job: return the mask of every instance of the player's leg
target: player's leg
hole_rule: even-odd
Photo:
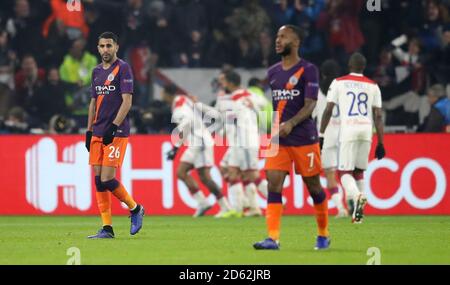
[[[368,164],[368,160],[371,144],[367,141],[358,141],[357,144],[355,167],[355,169],[353,172],[353,176],[356,182],[356,184],[360,193],[355,205],[354,216],[354,223],[362,223],[364,216],[364,208],[367,203],[367,199],[364,193],[364,169],[367,169]]]
[[[279,146],[274,156],[268,157],[266,159],[266,163],[265,167],[268,184],[268,193],[266,215],[266,222],[268,234],[268,238],[253,245],[254,249],[279,249],[280,245],[279,241],[281,232],[281,220],[283,208],[282,199],[282,191],[285,178],[289,173],[292,167],[292,159],[286,146]]]
[[[97,234],[88,236],[88,238],[114,238],[114,232],[112,227],[111,204],[111,193],[102,187],[100,176],[101,174],[101,168],[103,153],[102,143],[101,138],[97,137],[93,137],[91,141],[89,157],[89,164],[93,166],[95,176],[96,194],[96,198],[99,211],[101,216],[102,224],[102,229],[99,230]]]
[[[338,212],[335,218],[346,217],[348,216],[348,211],[344,206],[343,199],[343,195],[339,190],[337,181],[336,176],[336,169],[334,168],[327,168],[329,169],[324,169],[325,176],[327,181],[327,188],[331,197],[331,199],[334,203],[336,206]]]
[[[259,175],[258,171],[256,170],[249,169],[249,170],[242,171],[243,182],[244,188],[244,192],[247,198],[249,207],[248,211],[243,215],[245,216],[261,216],[262,212],[259,206],[257,192],[257,188],[255,182]]]
[[[336,146],[324,148],[322,151],[322,155],[321,157],[322,161],[322,165],[326,179],[327,183],[327,188],[332,200],[335,204],[338,212],[336,218],[349,216],[347,210],[344,206],[343,199],[343,194],[339,190],[337,181],[336,176],[336,171],[338,164],[338,149],[337,144]]]
[[[266,175],[268,182],[268,194],[266,214],[266,223],[268,235],[268,238],[260,242],[258,242],[253,245],[255,249],[279,249],[280,245],[281,223],[282,214],[283,210],[282,197],[282,191],[285,178],[290,172],[283,170],[267,170]]]
[[[220,207],[220,211],[219,212],[225,213],[230,211],[231,209],[230,205],[228,201],[227,197],[224,196],[221,190],[211,177],[210,172],[210,167],[202,167],[197,169],[198,175],[199,173],[200,180],[208,189],[215,197]]]
[[[125,154],[128,141],[128,138],[124,138],[116,137],[111,144],[103,147],[105,154],[103,158],[101,173],[101,179],[102,187],[110,191],[114,196],[128,207],[130,211],[131,222],[130,233],[132,235],[136,234],[142,227],[143,218],[145,210],[143,206],[138,204],[127,191],[122,183],[116,179],[116,171],[122,164]]]
[[[193,216],[196,217],[202,216],[205,212],[211,208],[211,205],[209,205],[204,195],[199,186],[192,176],[188,173],[194,168],[194,164],[189,163],[185,161],[181,161],[177,169],[177,177],[187,186],[188,190],[196,201],[197,203],[197,207],[196,211]]]
[[[290,148],[294,159],[296,173],[301,175],[311,197],[314,205],[318,234],[315,247],[316,250],[328,248],[330,243],[328,228],[328,202],[325,191],[323,189],[320,182],[320,175],[322,163],[321,164],[320,147],[318,143],[315,144],[303,146],[293,147]]]
[[[236,217],[242,217],[244,208],[244,191],[242,182],[242,178],[240,170],[237,166],[229,166],[228,169],[229,188],[228,188],[230,200],[232,205],[233,210],[236,212]]]
[[[353,175],[353,172],[355,168],[355,163],[357,154],[356,151],[356,142],[351,141],[349,142],[342,142],[339,147],[339,167],[338,167],[341,184],[344,189],[346,196],[349,201],[349,208],[353,208],[353,210],[350,214],[352,215],[352,222],[355,222],[354,216],[357,202],[359,198],[360,193]]]

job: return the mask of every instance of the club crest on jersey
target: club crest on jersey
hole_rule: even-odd
[[[291,76],[289,79],[289,84],[293,85],[294,87],[298,82],[298,78],[294,76]]]
[[[108,81],[112,82],[113,81],[115,77],[113,73],[110,73],[107,78]]]

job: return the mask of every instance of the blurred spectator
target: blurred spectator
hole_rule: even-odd
[[[66,27],[61,20],[56,20],[52,22],[49,28],[49,32],[45,41],[45,50],[43,58],[43,64],[46,66],[51,66],[60,65],[67,51],[70,47],[70,41],[68,36],[66,32]]]
[[[45,80],[45,69],[39,68],[34,57],[31,55],[25,55],[22,59],[21,65],[21,69],[16,73],[15,78],[15,86],[16,90],[15,103],[18,105],[23,107],[28,105],[29,100],[33,97],[38,89],[44,84]]]
[[[331,50],[333,57],[337,59],[342,66],[346,66],[350,54],[360,49],[364,43],[364,37],[361,31],[359,23],[359,15],[366,1],[358,0],[335,0],[333,1],[328,1],[326,10],[321,13],[318,19],[317,27],[328,35],[328,46]]]
[[[397,82],[399,83],[405,80],[409,80],[412,90],[418,93],[423,93],[423,89],[425,86],[425,72],[423,64],[423,59],[421,55],[421,41],[417,38],[411,38],[408,42],[408,38],[405,34],[391,41],[391,43],[394,47],[393,54],[400,64],[400,66],[396,67],[396,72]],[[401,46],[406,43],[408,44],[408,50],[404,51]]]
[[[29,133],[29,126],[26,119],[27,115],[23,108],[17,106],[10,109],[4,122],[0,122],[0,133],[13,134],[20,134]]]
[[[80,87],[83,86],[87,86],[91,84],[92,71],[97,64],[97,58],[85,50],[86,45],[86,41],[83,39],[78,39],[73,41],[70,49],[68,54],[64,58],[64,60],[60,67],[60,71],[61,79],[66,82],[71,83],[78,83]]]
[[[450,83],[450,24],[448,24],[443,28],[442,41],[442,47],[438,50],[437,50],[431,55],[431,59],[429,63],[429,68],[431,80],[434,83],[438,83],[446,85]]]
[[[437,0],[428,0],[425,10],[426,15],[425,17],[425,21],[419,33],[419,35],[425,51],[430,53],[433,52],[441,47],[441,39],[443,31],[444,26],[449,20],[448,10],[446,6],[442,4]]]
[[[431,106],[430,112],[424,123],[420,128],[419,131],[424,132],[442,132],[449,129],[450,123],[450,99],[446,95],[444,86],[437,84],[429,88],[427,94],[428,100]]]
[[[259,54],[259,61],[260,61],[257,65],[262,67],[266,67],[267,68],[276,63],[278,59],[278,57],[275,52],[274,42],[275,42],[274,38],[272,37],[270,32],[267,30],[261,32],[259,38],[259,47],[260,45]]]
[[[178,58],[175,59],[175,65],[180,66],[198,67],[201,65],[204,55],[204,47],[205,43],[204,40],[207,30],[207,21],[205,8],[199,0],[172,0],[173,10],[172,20],[174,24],[173,30],[178,36],[178,40],[174,42],[177,47]]]
[[[67,35],[70,40],[74,40],[81,37],[87,38],[89,33],[89,29],[85,21],[84,16],[84,4],[80,1],[73,1],[71,6],[67,1],[61,0],[50,0],[50,5],[52,9],[52,13],[45,21],[42,29],[42,33],[45,38],[47,38],[50,28],[54,21],[60,20],[66,28],[65,29]],[[70,9],[67,7],[71,7]]]
[[[16,63],[16,58],[17,60],[16,54],[12,48],[9,42],[8,35],[6,31],[0,29],[0,85],[4,85],[10,89],[14,89],[14,70]]]
[[[41,23],[37,17],[32,16],[29,1],[27,0],[16,0],[14,6],[14,16],[8,19],[6,25],[6,29],[12,40],[13,48],[18,54],[19,58],[28,53],[39,56],[42,54],[44,42],[41,35],[40,30]]]
[[[49,69],[45,84],[37,90],[36,95],[31,98],[27,107],[28,112],[31,117],[41,125],[46,126],[53,115],[58,114],[69,115],[68,108],[67,109],[65,95],[73,86],[60,81],[59,73],[58,69],[55,67]]]
[[[257,45],[251,45],[249,41],[244,37],[243,36],[239,38],[238,43],[238,50],[235,55],[234,58],[233,64],[241,66],[245,68],[249,68],[260,67],[261,63],[259,59],[259,52],[256,46]]]
[[[245,40],[248,44],[250,48],[255,48],[258,46],[259,36],[261,32],[270,27],[270,19],[268,15],[264,9],[259,5],[258,0],[244,0],[243,5],[233,10],[231,15],[225,19],[228,26],[228,31],[232,38],[237,42],[241,39]]]

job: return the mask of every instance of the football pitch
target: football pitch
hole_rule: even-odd
[[[194,218],[183,216],[145,216],[143,229],[135,237],[129,234],[129,219],[123,216],[113,218],[114,227],[116,238],[108,240],[89,240],[85,237],[98,231],[100,221],[99,217],[50,217],[2,216],[0,220],[0,264],[47,264],[64,265],[71,257],[70,248],[75,247],[79,249],[80,264],[85,265],[108,264],[128,264],[189,265],[204,264],[208,265],[265,264],[365,264],[378,252],[380,264],[450,264],[450,217],[436,216],[369,216],[361,225],[352,225],[348,219],[336,219],[330,216],[331,248],[327,250],[318,252],[313,250],[316,233],[314,216],[284,216],[282,222],[281,251],[257,251],[252,248],[252,243],[265,238],[265,218],[217,219],[210,217]]]

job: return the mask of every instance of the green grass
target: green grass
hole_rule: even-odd
[[[316,233],[314,216],[284,216],[282,222],[281,251],[257,251],[252,248],[252,243],[265,238],[265,218],[224,219],[220,220],[209,217],[194,219],[190,217],[167,217],[145,216],[144,227],[136,236],[129,236],[129,219],[125,217],[113,217],[116,238],[112,240],[87,240],[86,236],[95,233],[99,226],[99,217],[0,217],[0,264],[65,264],[70,257],[66,254],[69,247],[79,247],[81,254],[81,264],[238,264],[365,264],[370,257],[366,254],[369,247],[378,247],[381,252],[381,264],[450,264],[450,217],[433,216],[367,217],[364,224],[356,225],[351,224],[348,219],[338,221],[330,216],[330,229],[332,240],[331,248],[325,251],[317,252],[313,250]]]

